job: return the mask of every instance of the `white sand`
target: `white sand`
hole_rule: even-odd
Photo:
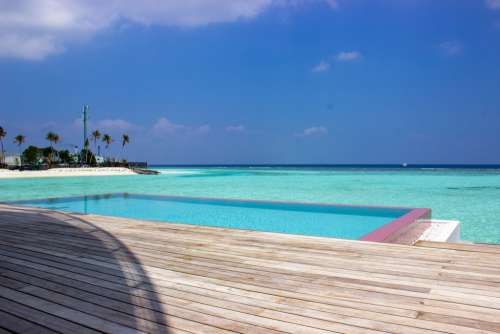
[[[117,167],[103,167],[99,168],[55,168],[47,170],[35,171],[21,171],[15,170],[15,171],[0,169],[0,179],[13,178],[29,178],[52,177],[60,177],[83,176],[101,176],[124,175],[136,175],[134,172],[127,168]]]

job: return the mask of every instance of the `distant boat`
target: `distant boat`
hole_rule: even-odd
[[[409,165],[407,163],[403,163],[402,166],[402,167],[406,167]]]

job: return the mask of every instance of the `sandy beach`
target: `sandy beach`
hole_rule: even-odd
[[[56,177],[92,176],[101,176],[124,175],[136,175],[133,171],[127,168],[119,167],[104,167],[102,168],[55,168],[47,170],[35,171],[24,171],[0,169],[0,179],[21,178],[33,178]]]

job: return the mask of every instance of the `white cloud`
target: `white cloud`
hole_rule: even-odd
[[[162,116],[153,126],[153,131],[158,134],[172,134],[181,131],[183,131],[187,128],[183,125],[173,123],[166,118]]]
[[[191,128],[189,129],[188,134],[205,134],[210,132],[211,130],[211,126],[207,124],[205,124],[200,126]]]
[[[241,125],[230,125],[225,128],[225,130],[228,132],[244,132],[246,130],[245,126]]]
[[[130,130],[135,127],[134,126],[133,124],[122,119],[107,119],[97,122],[97,126],[105,130],[119,130],[123,131]]]
[[[457,55],[463,52],[463,46],[461,42],[457,41],[445,41],[439,45],[440,50],[446,55],[451,56]]]
[[[89,120],[87,124],[89,131],[96,129],[103,131],[127,131],[140,129],[142,127],[139,125],[137,125],[122,119],[102,119],[104,120],[99,120],[95,122]],[[74,119],[73,126],[79,129],[83,129],[83,121],[81,117]]]
[[[60,52],[64,51],[64,47],[57,42],[52,36],[48,35],[34,36],[14,34],[0,34],[0,56],[18,58],[29,60],[38,60],[42,59],[48,55],[60,53]]]
[[[347,62],[358,60],[362,58],[362,54],[360,52],[356,51],[349,51],[347,52],[340,52],[337,54],[331,57],[330,56],[328,62],[324,60],[320,62],[311,69],[311,71],[317,73],[324,72],[328,71],[331,67],[331,65],[330,61],[334,61]]]
[[[336,0],[326,0],[326,2],[330,7],[334,9],[338,8],[338,1]]]
[[[341,52],[336,55],[335,59],[338,61],[352,61],[357,60],[362,58],[362,54],[360,52],[356,51],[350,51],[348,52]]]
[[[157,135],[163,136],[163,135],[186,134],[205,134],[211,131],[211,126],[207,124],[199,126],[191,126],[180,124],[174,123],[162,116],[153,126],[153,132]]]
[[[337,1],[333,0],[139,0],[0,0],[0,57],[9,57],[33,60],[39,60],[51,55],[59,53],[65,50],[68,42],[90,38],[100,31],[116,24],[120,26],[126,24],[159,25],[187,27],[197,27],[217,23],[225,23],[254,18],[272,6],[286,6],[323,1],[333,8],[337,8]]]
[[[329,70],[330,69],[330,65],[329,63],[325,61],[321,61],[321,62],[314,66],[311,71],[316,73],[325,72]]]
[[[491,9],[500,9],[500,0],[485,0],[486,6]]]
[[[300,137],[313,136],[324,135],[328,133],[328,129],[324,126],[312,126],[307,128],[306,128],[301,132],[296,135]]]

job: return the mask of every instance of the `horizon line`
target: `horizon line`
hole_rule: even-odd
[[[259,164],[214,164],[169,164],[156,163],[148,165],[152,167],[386,167],[409,168],[415,167],[426,168],[451,168],[455,167],[466,168],[493,168],[497,169],[500,168],[500,163],[495,163],[480,164],[474,163],[426,163],[410,164],[382,163],[326,163],[328,164],[320,163],[295,163],[291,164],[281,163]]]

